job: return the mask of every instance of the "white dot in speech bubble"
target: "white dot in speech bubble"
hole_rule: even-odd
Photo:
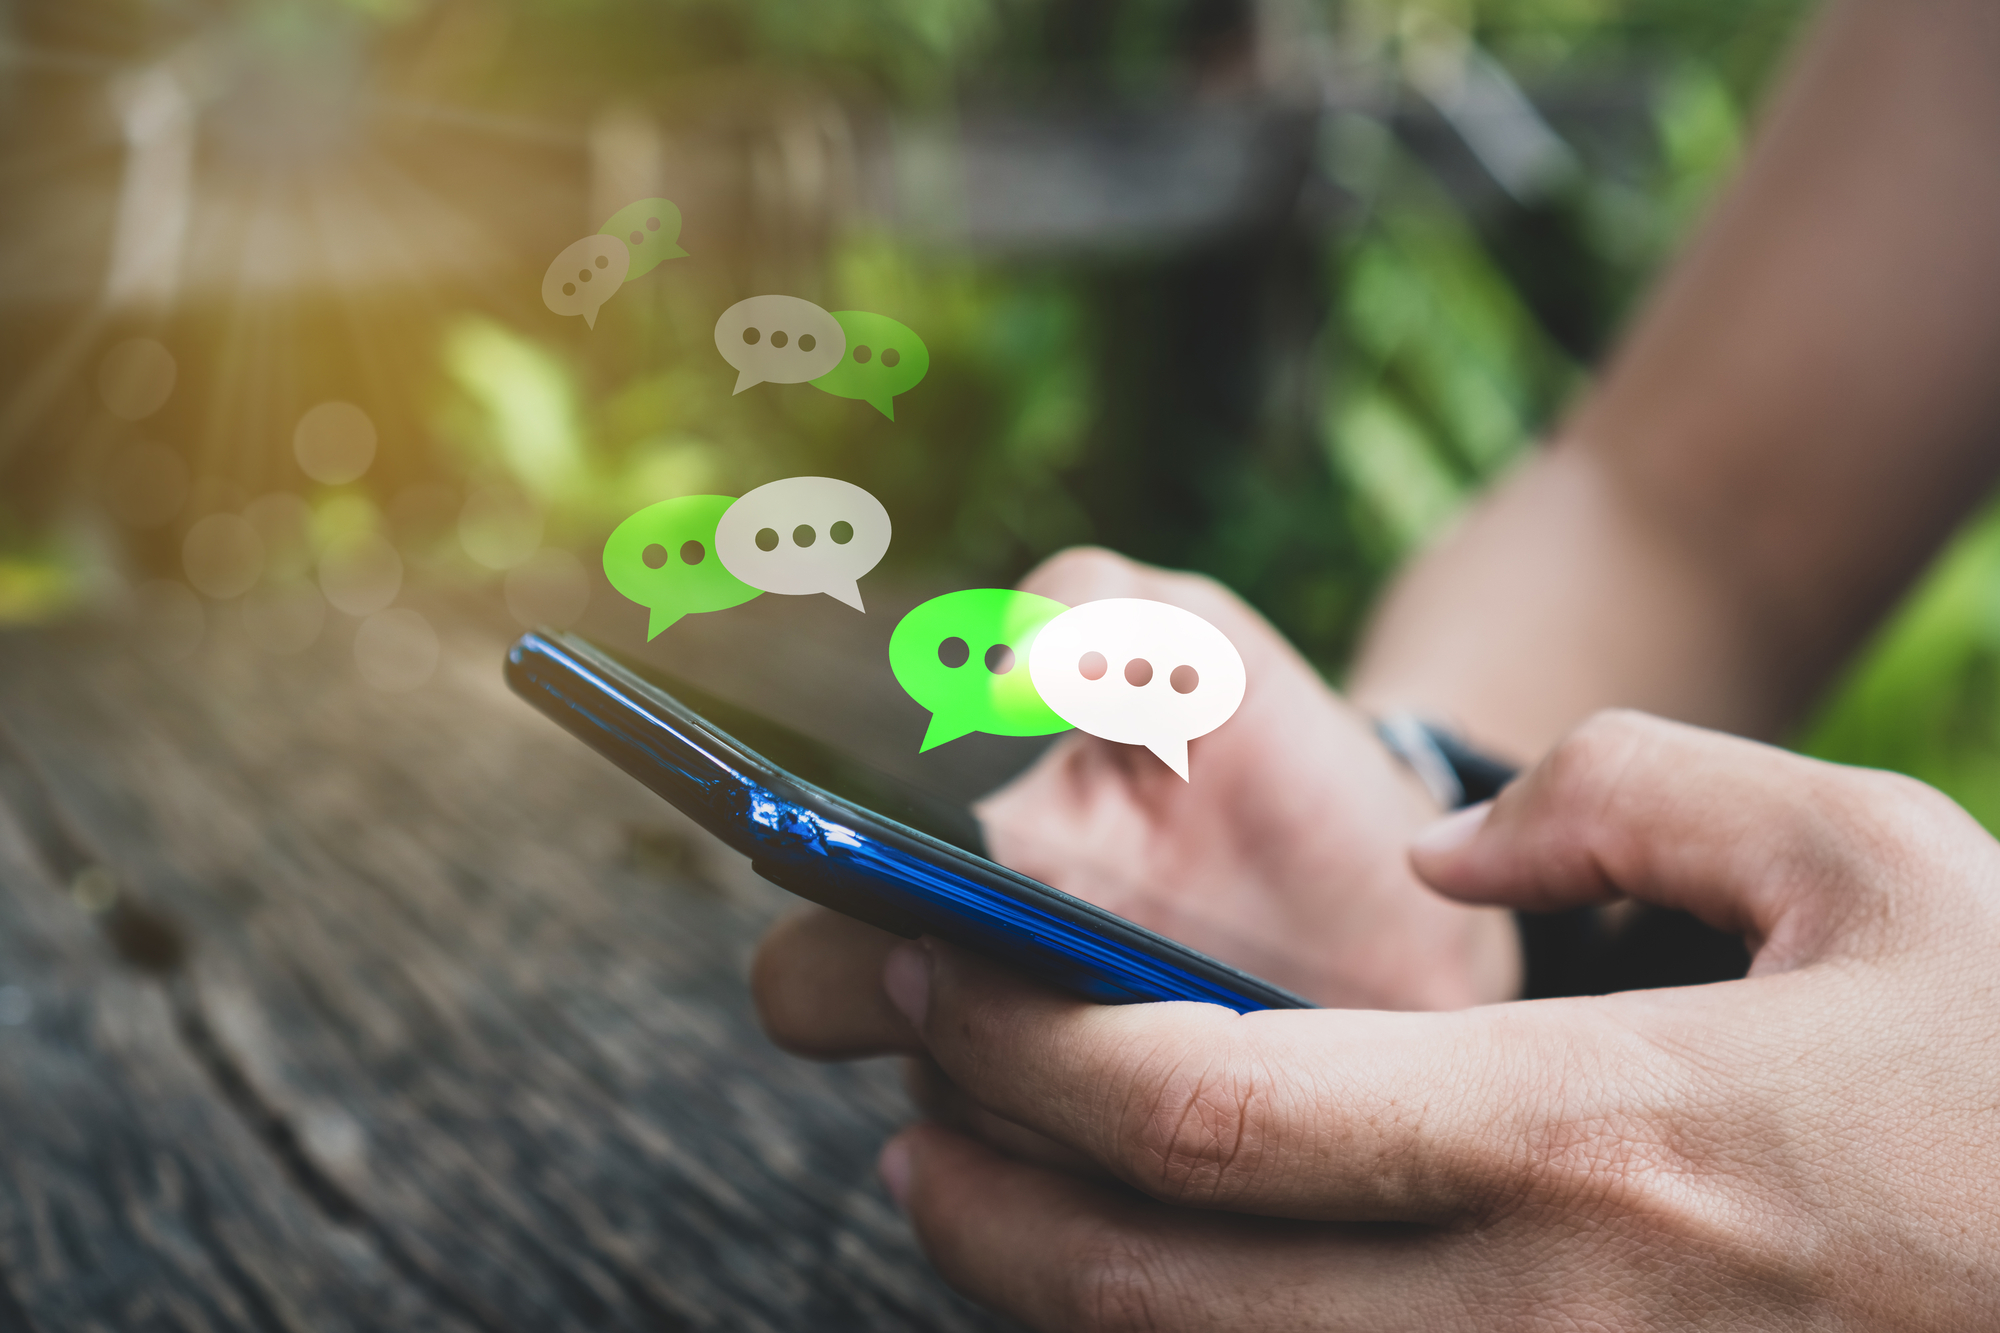
[[[1145,746],[1185,780],[1189,778],[1187,742],[1224,724],[1240,706],[1246,687],[1245,665],[1232,643],[1208,621],[1177,606],[1145,599],[1115,598],[1081,604],[1052,619],[1039,633],[1029,651],[1030,676],[1035,688],[1054,713],[1086,733],[1115,742]]]
[[[545,274],[542,285],[542,299],[549,310],[562,316],[582,315],[592,329],[599,308],[620,290],[632,260],[625,242],[614,236],[590,235],[571,244],[555,257]]]
[[[740,373],[732,393],[739,393],[759,383],[800,383],[821,377],[839,365],[846,353],[846,332],[829,312],[807,300],[785,295],[762,295],[739,301],[724,312],[715,325],[714,341],[723,359]]]
[[[761,591],[783,595],[824,593],[865,612],[857,582],[879,562],[890,544],[891,524],[887,511],[871,493],[850,483],[827,477],[794,477],[772,482],[748,492],[727,509],[715,528],[715,552],[727,570],[739,580]]]

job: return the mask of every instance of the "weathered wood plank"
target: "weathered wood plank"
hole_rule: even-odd
[[[43,1327],[607,1329],[994,1328],[931,1276],[871,1174],[875,1146],[908,1113],[891,1067],[812,1067],[781,1056],[757,1032],[741,979],[756,934],[789,900],[647,793],[503,691],[498,633],[458,622],[433,682],[410,695],[382,695],[361,684],[338,634],[298,660],[261,656],[221,632],[190,664],[148,665],[107,630],[48,631],[0,638],[0,983],[24,986],[37,1007],[29,1023],[0,1033],[0,1272],[22,1311]],[[82,876],[88,900],[109,874],[122,904],[93,920],[64,886]]]

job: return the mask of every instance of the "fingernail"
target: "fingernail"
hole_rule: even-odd
[[[929,952],[919,944],[909,943],[897,946],[886,958],[883,976],[883,987],[892,1002],[913,1026],[921,1030],[927,1014],[931,977],[931,960]]]
[[[1490,800],[1456,812],[1431,824],[1416,836],[1412,844],[1413,850],[1427,856],[1447,855],[1460,849],[1472,840],[1484,825],[1492,809]]]
[[[878,1159],[878,1173],[889,1193],[899,1208],[904,1208],[913,1168],[912,1154],[905,1140],[900,1136],[887,1142]]]

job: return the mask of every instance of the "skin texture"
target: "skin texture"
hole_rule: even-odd
[[[1037,1329],[1965,1329],[2000,1325],[2000,1127],[1999,846],[1948,800],[1910,780],[1816,763],[1753,744],[1627,713],[1588,723],[1497,801],[1429,832],[1413,857],[1427,881],[1461,901],[1555,906],[1631,898],[1684,908],[1758,942],[1752,975],[1743,982],[1595,999],[1504,1004],[1452,1014],[1280,1010],[1241,1017],[1205,1004],[1102,1007],[1067,999],[938,942],[900,943],[885,958],[884,989],[901,1015],[878,1039],[922,1051],[969,1101],[1058,1145],[1098,1175],[1031,1164],[936,1123],[906,1131],[884,1150],[882,1172],[940,1271],[961,1290]]]

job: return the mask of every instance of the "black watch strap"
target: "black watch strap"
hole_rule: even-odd
[[[1375,722],[1376,733],[1388,749],[1410,769],[1445,809],[1459,809],[1491,799],[1520,772],[1516,766],[1477,750],[1453,732],[1408,712],[1385,714]]]

